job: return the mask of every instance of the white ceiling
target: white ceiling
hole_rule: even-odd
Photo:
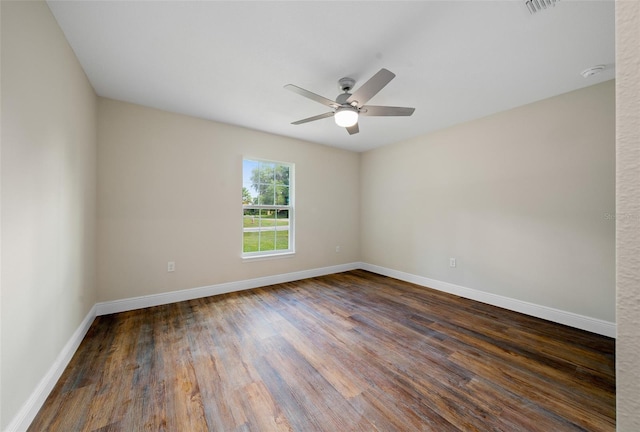
[[[252,1],[48,1],[49,5],[95,89],[101,96],[357,151],[367,150],[614,78],[614,1],[560,1],[555,6],[531,16],[523,0],[501,1]],[[327,107],[282,88],[290,82],[333,100],[340,93],[336,81],[345,75],[356,79],[356,89],[384,66],[397,75],[395,79],[371,100],[369,104],[416,107],[413,117],[361,117],[359,134],[350,136],[330,118],[295,126],[290,122],[326,112]],[[600,63],[610,67],[604,73],[585,79],[580,71]]]

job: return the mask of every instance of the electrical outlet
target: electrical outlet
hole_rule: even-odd
[[[338,244],[335,249],[336,253],[339,253],[341,250],[341,248]]]
[[[174,272],[175,270],[175,262],[171,261],[169,261],[167,267],[167,272]]]
[[[450,258],[449,262],[449,266],[453,268],[454,268],[458,265],[457,264],[456,258]]]

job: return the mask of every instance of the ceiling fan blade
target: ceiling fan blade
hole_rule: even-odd
[[[313,121],[318,120],[329,117],[332,117],[334,114],[334,112],[328,112],[326,113],[307,118],[294,122],[290,124],[297,125]]]
[[[346,100],[347,103],[357,102],[357,106],[361,107],[391,81],[396,75],[388,70],[383,68],[365,83]]]
[[[411,116],[415,110],[415,108],[402,107],[380,106],[374,106],[368,105],[361,108],[359,114],[365,116]]]
[[[359,127],[357,122],[355,125],[346,128],[349,134],[351,135],[355,134],[359,132]]]
[[[336,103],[336,102],[324,97],[299,87],[292,84],[288,84],[283,87],[298,94],[332,108],[336,108],[340,105]]]

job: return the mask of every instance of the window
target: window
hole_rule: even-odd
[[[293,164],[279,162],[243,159],[243,186],[242,193],[243,215],[243,258],[281,254],[294,252],[293,230],[294,226],[293,187]]]

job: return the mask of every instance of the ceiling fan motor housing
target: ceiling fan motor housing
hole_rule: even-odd
[[[343,105],[349,105],[346,101],[351,95],[351,93],[345,92],[346,93],[341,93],[341,94],[337,96],[336,101],[338,104]]]

